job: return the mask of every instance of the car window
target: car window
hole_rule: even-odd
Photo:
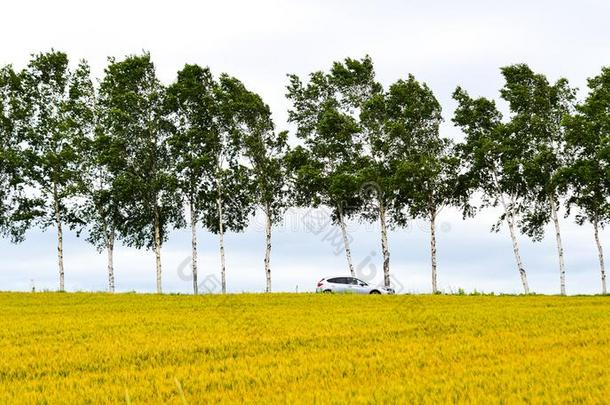
[[[367,286],[368,284],[365,282],[359,279],[354,279],[356,280],[356,284],[363,285],[363,286]]]
[[[328,279],[327,282],[332,283],[342,283],[341,278],[330,278],[332,279]]]
[[[356,278],[350,277],[348,278],[349,284],[355,285],[359,285],[359,280]]]

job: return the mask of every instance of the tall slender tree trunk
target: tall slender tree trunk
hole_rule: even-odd
[[[342,234],[344,245],[345,252],[349,270],[352,277],[356,277],[355,271],[353,265],[348,233],[347,232],[347,228],[343,214],[342,208],[340,206],[338,209],[339,217],[338,219]]]
[[[560,228],[555,197],[551,195],[549,198],[550,205],[552,218],[554,224],[557,248],[559,261],[560,281],[560,291],[561,295],[566,295],[566,285],[564,255],[564,251],[561,237]]]
[[[158,207],[155,206],[154,219],[154,245],[156,261],[156,281],[157,293],[160,294],[162,293],[162,277],[161,254],[161,245],[160,224],[160,220],[159,216]]]
[[[219,224],[219,243],[220,247],[221,269],[221,285],[222,293],[225,294],[226,292],[226,268],[225,257],[224,234],[223,208],[220,187],[220,180],[217,176],[217,186],[218,192],[217,205]]]
[[[431,252],[431,259],[432,281],[432,291],[434,295],[438,292],[437,277],[437,258],[436,235],[436,218],[437,212],[436,208],[431,206],[430,211],[430,228],[431,236],[430,240]]]
[[[107,258],[108,280],[108,288],[109,292],[114,293],[115,291],[115,280],[113,264],[113,259],[114,241],[115,237],[114,235],[114,231],[112,231],[107,234],[106,248],[107,252]]]
[[[527,274],[522,262],[518,240],[516,233],[514,221],[514,212],[512,206],[510,208],[506,203],[504,197],[502,193],[500,193],[500,200],[505,211],[505,218],[508,226],[513,248],[514,255],[521,280],[525,294],[529,294],[529,287],[527,278]]]
[[[270,211],[270,207],[268,205],[266,208],[266,249],[265,254],[264,263],[266,278],[266,291],[267,293],[271,292],[272,285],[271,284],[271,271],[270,264],[272,244],[272,223]]]
[[[192,254],[191,259],[192,269],[193,285],[193,289],[194,295],[198,295],[198,290],[197,263],[198,259],[197,248],[197,218],[195,210],[193,201],[191,200],[189,204],[190,214],[191,237],[192,247]]]
[[[63,254],[63,236],[61,214],[61,210],[57,188],[57,184],[53,182],[53,195],[54,203],[55,219],[57,230],[57,252],[58,258],[59,280],[59,291],[65,291],[64,265]]]
[[[507,216],[511,219],[507,219],[510,234],[512,242],[513,250],[517,265],[523,287],[525,294],[529,294],[529,288],[526,271],[524,267],[520,253],[520,250],[515,228],[514,219],[514,215],[512,209],[510,209],[510,214]]]
[[[390,287],[390,255],[388,245],[387,232],[386,213],[386,209],[384,204],[380,198],[379,203],[379,211],[381,230],[381,241],[383,257],[384,286]]]
[[[603,249],[599,237],[599,225],[596,219],[593,224],[594,226],[594,236],[598,251],[598,255],[600,266],[601,277],[602,289],[602,294],[607,295],[606,276]]]

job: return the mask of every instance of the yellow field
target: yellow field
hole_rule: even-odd
[[[179,296],[31,293],[0,295],[0,403],[180,403],[231,402],[254,403],[405,403],[440,402],[512,403],[516,402],[555,403],[561,402],[610,403],[610,297],[363,296],[292,294],[212,296]]]

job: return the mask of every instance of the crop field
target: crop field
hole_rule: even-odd
[[[0,403],[212,403],[401,403],[466,402],[471,403],[558,402],[603,403],[610,401],[610,297],[480,296],[364,296],[295,294],[200,296],[118,294],[2,293],[0,297]]]

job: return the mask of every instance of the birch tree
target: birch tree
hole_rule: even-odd
[[[467,204],[465,200],[467,194],[460,187],[461,182],[459,178],[460,162],[454,151],[454,146],[450,140],[445,138],[439,138],[428,141],[422,150],[418,148],[405,159],[399,163],[395,175],[398,193],[397,197],[399,204],[403,204],[406,212],[402,220],[413,218],[421,218],[427,220],[430,225],[430,251],[432,290],[433,294],[438,293],[437,253],[437,239],[436,235],[437,219],[444,207],[451,206],[459,206],[463,207]]]
[[[439,126],[442,121],[440,105],[427,85],[419,83],[412,74],[405,80],[399,80],[390,86],[386,93],[373,96],[365,105],[362,116],[367,128],[367,143],[371,161],[378,169],[381,179],[375,179],[375,184],[384,184],[380,192],[387,196],[384,201],[379,201],[378,209],[383,207],[391,213],[393,223],[400,226],[406,226],[409,220],[416,217],[423,217],[431,221],[431,258],[433,291],[437,292],[436,259],[436,243],[435,224],[437,215],[442,206],[449,203],[451,182],[447,179],[456,165],[448,155],[449,145],[446,140],[441,140],[439,136]],[[379,210],[379,218],[385,218],[387,214]],[[390,272],[384,265],[385,275]]]
[[[188,214],[191,233],[191,258],[193,289],[194,294],[198,294],[197,226],[201,221],[206,201],[212,200],[212,193],[215,188],[217,165],[216,158],[222,154],[218,123],[218,110],[215,97],[216,84],[209,69],[194,65],[186,65],[178,74],[177,80],[168,88],[167,103],[172,115],[173,131],[169,140],[170,150],[178,179],[179,189],[182,199],[188,208]]]
[[[589,93],[585,101],[576,107],[576,112],[564,118],[564,125],[566,129],[566,137],[568,164],[560,171],[559,184],[569,191],[568,208],[577,208],[576,222],[581,225],[587,222],[593,226],[593,236],[598,254],[602,294],[607,294],[607,278],[604,259],[604,254],[599,233],[610,221],[610,148],[608,134],[610,134],[610,68],[603,68],[600,74],[588,80]]]
[[[352,261],[346,222],[348,218],[355,216],[360,210],[362,202],[356,170],[361,159],[362,147],[360,112],[363,102],[373,93],[379,90],[379,86],[374,80],[374,71],[372,61],[368,56],[361,60],[347,59],[343,62],[335,62],[330,72],[318,71],[310,74],[308,82],[304,84],[297,75],[290,75],[287,98],[292,102],[292,107],[289,111],[289,121],[297,125],[297,137],[303,141],[303,146],[294,150],[288,160],[291,164],[297,205],[316,207],[321,205],[329,207],[331,211],[331,221],[340,227],[349,271],[352,276],[356,276]]]
[[[119,163],[123,167],[114,180],[113,186],[120,201],[123,221],[117,229],[126,245],[154,250],[156,266],[156,293],[162,293],[162,273],[161,248],[171,226],[181,225],[180,204],[177,195],[177,180],[173,173],[173,167],[168,149],[167,141],[169,130],[165,107],[165,89],[156,77],[155,68],[148,53],[142,55],[130,56],[121,61],[110,59],[100,86],[100,104],[107,113],[105,120],[105,126],[110,137],[114,138],[113,147],[117,148]]]
[[[543,239],[545,225],[552,221],[554,226],[558,255],[560,279],[560,293],[566,295],[566,276],[563,247],[558,213],[561,199],[556,179],[557,174],[565,164],[564,143],[564,135],[561,120],[573,109],[574,92],[564,78],[551,85],[543,75],[534,73],[527,65],[520,64],[501,68],[506,83],[501,90],[501,97],[508,102],[511,114],[507,127],[511,137],[524,146],[522,160],[523,174],[526,186],[524,210],[520,224],[524,233],[536,240]]]
[[[252,183],[250,179],[250,171],[246,166],[241,154],[244,140],[244,130],[241,118],[242,101],[241,96],[244,90],[243,84],[238,80],[223,73],[218,80],[214,92],[215,103],[218,109],[216,118],[217,130],[214,141],[216,153],[212,157],[210,166],[213,177],[211,194],[203,201],[202,214],[202,223],[210,231],[219,235],[219,243],[221,270],[221,291],[225,294],[227,289],[225,247],[224,235],[227,231],[240,232],[245,229],[254,210]]]
[[[73,199],[78,189],[77,180],[79,176],[79,158],[76,145],[81,132],[80,119],[84,79],[89,75],[89,69],[86,62],[81,62],[74,72],[70,71],[67,54],[52,51],[33,56],[24,74],[24,88],[26,93],[28,113],[26,131],[27,142],[26,155],[27,175],[37,194],[39,200],[42,204],[38,220],[43,229],[55,224],[57,232],[57,248],[59,279],[59,290],[64,292],[65,286],[63,251],[63,227],[66,223],[71,224],[74,218],[71,211],[74,206]]]
[[[363,185],[360,191],[363,202],[362,207],[359,211],[359,215],[363,220],[374,223],[378,221],[380,225],[380,237],[383,261],[383,281],[385,287],[391,287],[390,270],[390,254],[388,238],[389,230],[393,229],[397,224],[395,220],[395,212],[398,210],[395,198],[396,189],[393,176],[395,167],[385,160],[383,156],[374,151],[372,154],[363,159],[358,169],[358,182]]]
[[[169,143],[177,175],[180,194],[188,206],[191,232],[193,284],[194,293],[198,294],[197,275],[197,246],[196,231],[198,223],[219,236],[221,287],[223,294],[227,288],[226,276],[225,233],[229,231],[239,232],[244,230],[253,211],[253,191],[250,180],[250,173],[242,158],[242,152],[246,127],[244,120],[245,108],[243,94],[249,94],[240,81],[227,75],[222,75],[218,80],[214,79],[209,69],[187,64],[178,74],[177,81],[168,89],[167,104],[172,114],[173,130]]]
[[[285,158],[288,181],[290,205],[315,209],[322,206],[331,208],[329,222],[338,225],[347,263],[348,270],[353,277],[357,277],[353,263],[350,245],[350,238],[347,228],[347,219],[354,216],[362,206],[361,189],[361,184],[357,175],[357,165],[355,161],[344,162],[338,165],[333,165],[333,170],[329,171],[328,160],[322,157],[326,153],[318,149],[299,145],[288,152]],[[317,234],[324,227],[312,222],[310,230]]]
[[[254,202],[262,211],[265,217],[265,245],[264,268],[266,279],[266,292],[271,292],[272,287],[271,272],[272,226],[282,220],[287,204],[286,175],[284,160],[288,148],[287,141],[287,132],[276,132],[271,117],[271,112],[269,108],[257,94],[244,90],[241,97],[240,118],[243,130],[243,153],[249,164],[253,184]]]
[[[116,242],[120,237],[118,230],[125,221],[124,214],[121,209],[123,205],[116,184],[117,178],[126,168],[127,161],[122,146],[122,142],[115,132],[108,130],[112,125],[112,113],[104,98],[100,104],[98,95],[92,81],[87,77],[82,77],[83,84],[81,87],[80,124],[81,135],[77,150],[80,163],[80,169],[77,211],[76,217],[79,222],[78,234],[86,232],[86,240],[94,246],[98,252],[106,252],[108,291],[114,293],[116,286],[114,264],[114,251]]]
[[[497,223],[492,227],[492,231],[498,231],[502,222],[506,223],[510,234],[516,265],[525,295],[530,293],[526,270],[521,257],[518,238],[519,215],[523,206],[524,183],[521,162],[524,144],[511,136],[502,120],[502,115],[497,109],[494,101],[483,98],[472,99],[463,89],[458,87],[452,97],[459,103],[452,120],[466,135],[465,141],[458,149],[463,166],[465,183],[472,192],[479,192],[481,199],[480,208],[501,206],[502,213]]]
[[[116,281],[114,263],[114,252],[116,244],[120,237],[119,230],[125,222],[125,214],[121,208],[124,204],[116,187],[117,177],[121,173],[118,165],[120,160],[115,154],[120,151],[113,142],[110,136],[98,130],[94,138],[88,140],[83,144],[87,151],[82,151],[81,157],[84,161],[79,195],[81,199],[78,208],[78,218],[82,221],[79,233],[86,232],[86,240],[94,246],[99,253],[106,251],[106,259],[108,292],[115,293]]]

